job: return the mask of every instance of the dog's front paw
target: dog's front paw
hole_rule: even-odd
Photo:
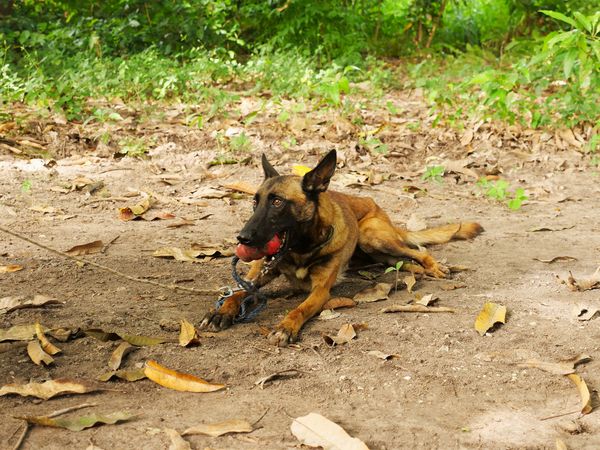
[[[446,278],[447,274],[449,273],[449,269],[445,266],[439,263],[436,263],[436,264],[432,266],[425,269],[425,273],[430,276],[437,278]]]
[[[211,310],[205,315],[200,324],[199,327],[200,330],[205,330],[220,331],[229,328],[233,323],[234,319],[234,315],[224,314],[219,312],[215,310]]]
[[[285,328],[281,327],[270,333],[267,338],[270,344],[280,347],[285,347],[289,344],[295,342],[297,335],[290,331]]]

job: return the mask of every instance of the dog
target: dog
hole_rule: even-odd
[[[466,222],[418,231],[410,231],[394,226],[388,216],[371,198],[354,196],[327,190],[336,167],[336,151],[332,150],[311,170],[303,176],[291,175],[280,175],[263,154],[262,163],[265,179],[254,196],[253,203],[254,212],[237,237],[236,255],[244,261],[252,263],[246,278],[259,288],[283,274],[294,287],[308,292],[306,299],[297,307],[288,313],[267,338],[273,345],[284,346],[295,341],[304,323],[319,312],[330,297],[330,291],[354,255],[360,252],[367,255],[374,261],[394,265],[399,259],[408,258],[402,269],[439,278],[445,278],[449,270],[420,246],[430,244],[443,244],[455,239],[471,239],[483,231],[482,226],[474,222]],[[226,299],[219,309],[208,312],[201,322],[200,328],[218,331],[232,326],[246,292],[238,291]]]

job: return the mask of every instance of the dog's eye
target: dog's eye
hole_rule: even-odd
[[[283,200],[279,198],[276,197],[272,199],[271,203],[274,207],[278,208],[282,206],[283,204]]]

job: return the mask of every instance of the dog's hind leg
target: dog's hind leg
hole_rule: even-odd
[[[419,263],[423,267],[425,274],[439,278],[444,278],[448,272],[448,269],[438,262],[426,251],[422,251],[411,248],[404,242],[396,229],[387,218],[383,218],[376,216],[372,216],[364,219],[359,222],[359,240],[358,245],[365,253],[373,255],[377,259],[381,259],[382,256],[397,258],[407,257]]]

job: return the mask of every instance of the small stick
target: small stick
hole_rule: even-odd
[[[22,432],[14,447],[13,446],[13,450],[17,450],[20,448],[24,441],[29,429],[29,423],[26,421],[24,421],[24,427]]]
[[[546,417],[540,419],[540,421],[543,421],[555,418],[557,418],[573,414],[579,413],[581,411],[579,410],[575,410],[577,411],[573,411],[559,414]]]
[[[185,287],[172,284],[169,285],[154,281],[135,277],[126,274],[106,266],[94,262],[69,255],[67,253],[54,249],[13,231],[12,231],[0,226],[0,231],[4,232],[10,235],[53,253],[83,264],[88,264],[95,267],[114,274],[120,277],[136,282],[149,284],[171,290],[179,290],[194,293],[200,295],[219,295],[222,291],[213,289],[208,290],[203,290]]]
[[[252,424],[253,429],[264,417],[265,417],[269,410],[269,408],[267,407],[263,414],[255,421]]]
[[[423,312],[421,313],[440,313],[445,312],[454,313],[455,311],[453,308],[443,307],[427,306],[414,304],[412,305],[393,305],[389,307],[381,309],[380,312],[383,313],[408,312],[415,313]]]
[[[59,410],[58,410],[46,416],[50,418],[65,414],[75,410],[91,407],[99,405],[96,403],[84,403],[82,404],[66,408]]]

